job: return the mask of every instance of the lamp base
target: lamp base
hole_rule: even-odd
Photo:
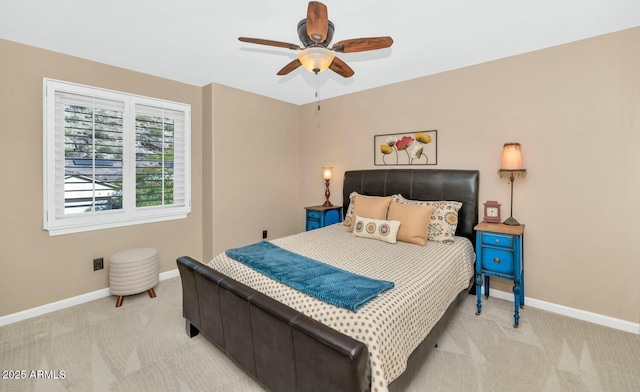
[[[512,216],[508,218],[503,222],[503,224],[513,226],[518,226],[520,225],[518,221],[514,218]]]
[[[333,206],[329,199],[330,199],[330,191],[329,187],[330,183],[330,179],[325,179],[326,190],[325,191],[325,198],[326,200],[323,205],[325,207],[333,207]]]

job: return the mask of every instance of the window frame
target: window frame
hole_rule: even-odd
[[[48,231],[50,236],[75,233],[186,218],[191,211],[191,105],[84,85],[47,78],[43,78],[43,229]],[[62,203],[63,211],[65,200],[59,200],[60,190],[56,196],[56,185],[64,187],[65,176],[56,172],[56,145],[60,143],[60,137],[56,137],[56,92],[76,94],[104,99],[120,101],[124,103],[123,115],[122,168],[122,209],[97,211],[58,215],[55,208]],[[180,163],[174,161],[174,167],[179,164],[182,178],[177,178],[174,171],[173,183],[175,188],[175,183],[183,180],[184,204],[165,204],[158,206],[136,206],[136,109],[139,105],[161,109],[166,109],[184,114],[184,127],[182,135],[184,159]]]

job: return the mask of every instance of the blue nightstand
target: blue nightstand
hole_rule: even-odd
[[[305,207],[306,211],[306,231],[324,227],[335,223],[342,222],[342,207],[340,206],[325,207],[321,205],[319,206],[315,206]]]
[[[524,225],[514,226],[482,222],[475,227],[476,233],[476,272],[477,316],[481,313],[482,306],[481,289],[483,282],[482,276],[484,275],[485,291],[485,297],[489,298],[489,280],[491,276],[513,281],[514,303],[515,310],[513,327],[517,328],[519,324],[519,309],[524,307],[524,279],[523,246]]]

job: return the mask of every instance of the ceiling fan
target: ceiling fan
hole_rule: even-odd
[[[298,35],[304,47],[294,44],[277,41],[255,38],[239,37],[238,39],[243,42],[279,47],[300,51],[298,57],[282,68],[277,74],[282,75],[288,74],[302,65],[306,69],[317,74],[328,68],[346,78],[350,77],[355,73],[346,63],[334,55],[334,52],[343,53],[361,52],[391,47],[393,40],[390,36],[351,39],[340,41],[328,48],[334,34],[334,24],[328,20],[327,6],[314,0],[308,3],[307,17],[299,22],[297,27]]]

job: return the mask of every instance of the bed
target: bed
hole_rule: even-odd
[[[384,370],[389,368],[380,365],[378,358],[384,350],[366,337],[344,331],[300,305],[288,306],[263,293],[269,291],[263,287],[254,289],[239,281],[245,280],[242,274],[232,277],[225,265],[228,261],[224,256],[218,256],[211,264],[215,269],[187,257],[180,257],[177,261],[183,288],[183,311],[188,336],[203,334],[267,389],[273,391],[370,391],[403,390],[413,371],[446,324],[455,305],[469,291],[473,281],[472,274],[456,291],[445,306],[440,305],[436,322],[429,326],[426,337],[419,334],[417,348],[411,343],[404,349],[411,354],[407,363],[391,366],[389,373],[402,373],[389,375],[390,385],[385,384]],[[345,211],[349,203],[349,195],[355,191],[362,195],[387,196],[398,194],[413,200],[455,200],[463,203],[458,215],[457,236],[474,245],[473,228],[477,222],[479,172],[470,170],[436,170],[396,169],[349,171],[345,173],[343,191]],[[349,242],[343,226],[320,229],[317,235],[333,236],[342,235]],[[310,233],[302,233],[293,239],[279,239],[279,245],[288,246],[288,241],[309,242]],[[366,315],[368,304],[352,316]],[[385,301],[385,295],[381,295],[370,302]],[[430,244],[426,248],[439,248]],[[327,305],[332,312],[336,310]]]

